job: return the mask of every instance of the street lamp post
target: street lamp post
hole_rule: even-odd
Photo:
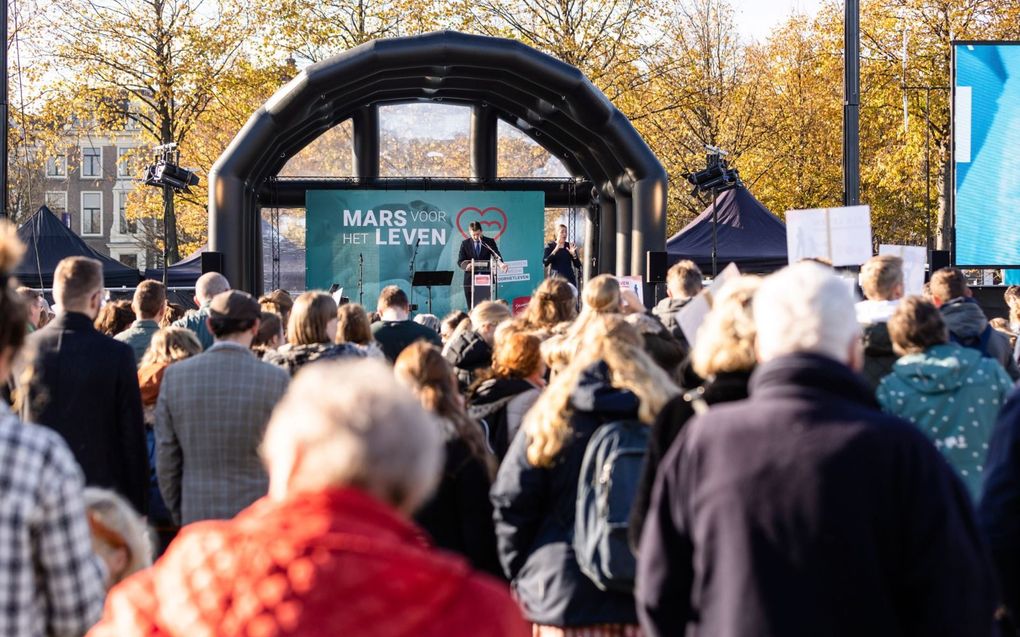
[[[860,101],[860,19],[859,0],[845,0],[844,46],[844,107],[843,130],[843,202],[845,206],[857,205],[860,201],[860,146],[859,123]]]

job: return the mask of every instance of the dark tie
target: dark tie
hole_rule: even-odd
[[[475,244],[475,256],[478,257],[480,256],[480,242],[476,241]]]

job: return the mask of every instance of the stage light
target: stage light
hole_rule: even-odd
[[[192,171],[178,166],[179,153],[176,149],[177,144],[167,144],[154,148],[155,161],[146,168],[144,183],[148,185],[159,187],[168,187],[176,191],[190,193],[190,187],[199,185],[199,177]]]
[[[696,172],[684,174],[685,179],[694,186],[691,195],[695,196],[699,193],[718,193],[736,187],[740,182],[738,169],[729,168],[724,157],[726,151],[706,145],[709,153],[706,157],[706,168]]]

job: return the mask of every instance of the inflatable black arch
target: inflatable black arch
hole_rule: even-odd
[[[223,254],[223,271],[236,288],[260,293],[263,285],[260,207],[303,207],[305,192],[309,189],[388,188],[486,190],[545,190],[547,206],[587,205],[592,222],[585,240],[585,278],[597,273],[645,274],[645,251],[664,250],[667,172],[629,121],[579,70],[517,41],[445,31],[412,37],[375,40],[304,69],[254,113],[209,172],[209,231],[211,250]],[[469,179],[379,178],[379,104],[415,101],[452,103],[471,106],[471,175]],[[275,177],[287,161],[323,133],[348,118],[353,120],[356,179],[289,179]],[[522,130],[564,164],[573,176],[573,180],[496,179],[496,128],[500,118]]]

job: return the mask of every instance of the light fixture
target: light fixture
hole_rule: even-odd
[[[179,153],[176,142],[159,146],[154,149],[154,163],[147,166],[144,180],[145,184],[158,187],[167,187],[176,191],[190,193],[190,187],[199,185],[199,177],[192,171],[179,166]]]

